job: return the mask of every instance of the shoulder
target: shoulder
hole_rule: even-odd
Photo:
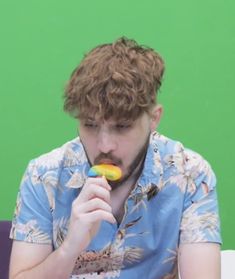
[[[83,164],[87,161],[85,153],[79,137],[67,142],[61,146],[32,160],[30,162],[27,169],[27,173],[32,175],[32,177],[35,173],[37,177],[46,173],[51,172],[57,173],[61,171],[66,168],[72,168]]]
[[[177,173],[183,174],[191,178],[195,179],[199,176],[204,174],[205,175],[211,175],[213,172],[211,166],[207,160],[200,154],[186,147],[180,142],[169,138],[165,136],[158,133],[154,133],[152,140],[156,145],[158,149],[163,167],[165,170],[170,168],[174,169],[174,174]]]

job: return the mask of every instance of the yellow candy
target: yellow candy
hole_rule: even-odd
[[[91,167],[88,173],[89,178],[90,177],[105,176],[107,180],[113,181],[118,180],[121,178],[122,174],[122,172],[120,168],[116,166],[109,164],[101,164],[99,165],[95,165]]]

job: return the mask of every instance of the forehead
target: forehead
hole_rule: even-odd
[[[136,106],[129,109],[123,106],[120,106],[120,104],[115,105],[113,102],[112,106],[105,104],[101,104],[97,107],[98,106],[93,106],[90,104],[86,106],[86,105],[83,106],[78,108],[78,112],[77,117],[79,119],[85,119],[92,118],[98,121],[106,121],[111,119],[112,120],[116,122],[117,121],[134,121],[138,118],[142,116],[142,114],[148,111],[147,108],[143,107]]]
[[[101,109],[103,108],[98,109],[90,107],[88,110],[88,108],[79,110],[77,118],[80,120],[85,120],[90,119],[101,122],[104,121],[109,121],[118,122],[122,121],[129,122],[133,122],[140,118],[145,114],[147,113],[148,115],[148,111],[143,110],[145,109],[136,108],[133,110],[127,111],[123,109]]]

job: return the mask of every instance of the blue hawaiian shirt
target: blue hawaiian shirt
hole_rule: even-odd
[[[151,135],[143,170],[135,188],[131,192],[125,203],[125,212],[122,222],[118,225],[103,221],[98,233],[84,252],[79,255],[70,278],[100,278],[113,279],[117,278],[128,279],[133,278],[158,279],[165,279],[176,278],[177,270],[177,253],[179,244],[185,243],[208,242],[221,243],[216,190],[216,178],[209,164],[198,154],[186,148],[180,143],[155,132]],[[70,218],[72,202],[79,194],[86,179],[90,167],[80,139],[76,138],[51,152],[31,161],[23,177],[18,195],[11,233],[11,238],[22,241],[41,244],[51,244],[55,250],[60,246],[67,233]]]

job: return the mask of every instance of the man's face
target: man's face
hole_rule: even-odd
[[[80,137],[86,151],[89,160],[91,164],[99,164],[103,163],[116,165],[121,168],[124,178],[129,177],[142,160],[146,153],[150,133],[156,129],[156,119],[145,113],[135,121],[123,121],[125,120],[115,121],[111,119],[104,121],[100,121],[92,117],[88,117],[80,120]]]

